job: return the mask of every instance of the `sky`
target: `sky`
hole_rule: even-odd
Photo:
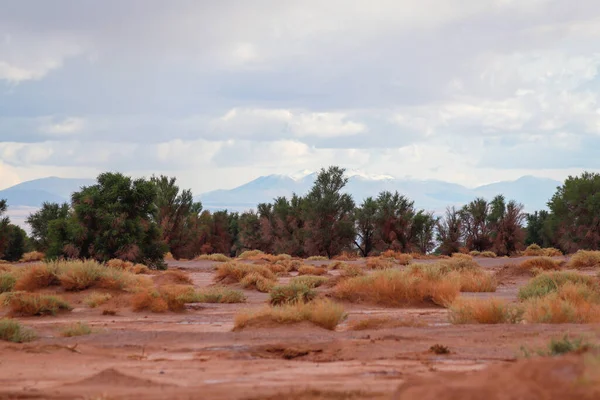
[[[155,0],[0,0],[0,190],[26,180],[49,176],[92,177],[103,171],[119,171],[135,176],[170,175],[197,194],[214,189],[234,187],[261,175],[318,169],[333,164],[370,173],[415,179],[438,179],[471,186],[528,175],[561,179],[584,170],[600,171],[600,76],[600,0],[537,0],[255,0],[251,1]]]

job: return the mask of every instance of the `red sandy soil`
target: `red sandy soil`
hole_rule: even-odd
[[[269,295],[245,290],[249,302],[242,304],[204,304],[188,308],[187,312],[158,314],[133,312],[127,307],[120,308],[116,316],[102,315],[101,309],[91,309],[80,302],[83,295],[66,296],[76,306],[72,312],[46,317],[18,318],[22,323],[36,330],[40,338],[32,342],[23,344],[0,342],[0,399],[38,398],[43,399],[361,399],[487,399],[600,399],[599,383],[581,383],[586,363],[586,355],[573,355],[569,357],[521,359],[519,347],[544,348],[551,338],[561,337],[566,333],[585,336],[589,341],[597,343],[600,338],[600,325],[551,325],[537,324],[452,326],[447,321],[447,310],[440,308],[384,308],[366,305],[344,304],[349,318],[333,332],[307,324],[232,331],[234,315],[242,309],[263,307]],[[349,331],[350,323],[370,316],[412,317],[425,325],[420,327],[402,327],[360,331]],[[171,262],[171,267],[186,270],[198,288],[212,284],[212,261]],[[515,301],[518,288],[529,278],[507,274],[496,293],[470,294],[479,297],[500,297]],[[87,336],[64,338],[59,333],[63,327],[77,321],[86,321],[95,331]],[[507,263],[519,263],[522,259],[482,259],[477,260],[492,271]],[[450,354],[438,355],[428,350],[435,344],[447,346]]]

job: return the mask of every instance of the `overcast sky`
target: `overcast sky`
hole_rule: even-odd
[[[472,186],[529,174],[563,179],[567,175],[600,168],[600,79],[600,0],[254,0],[250,1],[156,0],[0,0],[0,188],[43,176],[92,177],[105,170],[117,170],[138,176],[159,173],[178,176],[180,183],[198,193],[212,189],[233,187],[260,175],[292,172],[335,164],[368,172],[420,179],[440,179]]]

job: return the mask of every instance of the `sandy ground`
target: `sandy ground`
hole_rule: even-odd
[[[52,317],[18,318],[22,323],[35,329],[41,337],[34,342],[23,344],[0,342],[0,399],[32,398],[105,399],[121,398],[166,399],[357,399],[361,398],[476,399],[485,397],[465,395],[464,387],[435,391],[472,376],[483,376],[501,368],[494,376],[513,376],[525,361],[518,360],[521,346],[536,348],[544,347],[550,339],[566,334],[582,335],[597,343],[600,338],[600,325],[547,325],[541,324],[452,326],[447,322],[447,310],[441,308],[403,309],[344,304],[349,318],[333,332],[307,324],[232,332],[234,315],[241,309],[263,307],[268,296],[254,291],[245,291],[249,301],[244,304],[205,304],[191,308],[182,313],[135,313],[124,307],[116,316],[105,316],[97,309],[90,309],[71,298],[76,308],[71,312]],[[426,326],[360,331],[347,330],[350,322],[373,315],[416,318]],[[212,262],[171,262],[171,267],[184,269],[199,288],[212,284]],[[527,278],[510,278],[495,293],[470,295],[482,297],[492,296],[515,300],[518,288]],[[64,338],[58,334],[62,327],[77,321],[85,321],[96,331],[88,336]],[[506,263],[519,263],[522,259],[477,259],[480,264],[493,270]],[[563,393],[560,397],[535,397],[535,390],[520,397],[496,397],[486,394],[485,399],[570,398]],[[437,355],[428,350],[435,344],[447,346],[451,354]],[[555,366],[564,370],[578,368],[579,359],[574,359]],[[578,393],[577,398],[588,398]]]

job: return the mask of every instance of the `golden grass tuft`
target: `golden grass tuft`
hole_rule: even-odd
[[[497,256],[497,254],[495,252],[491,251],[484,251],[480,253],[481,258],[482,257],[491,258],[496,258]]]
[[[476,250],[474,250],[469,252],[469,255],[473,257],[480,256],[481,252]]]
[[[61,330],[61,336],[66,337],[72,337],[88,335],[92,333],[92,330],[87,323],[79,321],[79,322],[70,325]]]
[[[21,259],[20,262],[36,262],[41,261],[45,258],[45,254],[41,252],[37,251],[31,251],[33,252],[28,252],[23,254]]]
[[[317,300],[309,303],[297,302],[295,304],[267,307],[259,310],[243,311],[235,316],[234,325],[234,330],[239,330],[251,327],[262,327],[283,324],[292,324],[307,321],[326,329],[333,330],[346,316],[342,306],[329,300]]]
[[[363,302],[386,306],[403,306],[425,304],[434,304],[442,306],[447,306],[457,297],[460,291],[460,283],[453,280],[443,279],[436,277],[413,274],[409,271],[389,270],[384,270],[362,277],[350,278],[342,281],[334,288],[333,294],[336,298],[353,302]]]
[[[596,323],[600,322],[600,294],[587,285],[580,283],[566,282],[555,291],[551,292],[544,296],[531,298],[525,302],[525,321],[532,323]]]
[[[160,273],[160,281],[169,284],[185,284],[189,285],[193,284],[192,279],[185,273],[181,271],[177,270],[168,270]]]
[[[303,265],[298,268],[298,274],[301,275],[316,275],[318,276],[323,275],[327,273],[327,271],[325,268],[312,266],[310,265]]]
[[[402,319],[387,317],[370,317],[355,321],[349,324],[349,330],[358,331],[403,327],[423,327],[427,325],[415,318],[408,318]]]
[[[334,262],[327,265],[327,269],[330,270],[338,270],[350,265],[345,262],[338,260],[334,261]]]
[[[369,257],[366,262],[366,266],[368,269],[377,270],[392,269],[395,265],[393,259],[388,258],[374,257]]]
[[[340,275],[343,277],[353,277],[362,276],[366,275],[366,272],[360,266],[355,264],[350,264],[352,265],[347,265],[340,268]]]
[[[49,315],[56,315],[60,310],[70,311],[72,308],[69,303],[64,300],[59,296],[22,292],[10,292],[0,295],[0,302],[3,306],[8,307],[12,315],[28,316]]]
[[[33,291],[55,285],[59,284],[60,282],[57,275],[57,271],[53,264],[39,264],[27,268],[17,280],[14,286],[14,290],[19,291]]]
[[[333,257],[333,260],[342,261],[353,261],[358,259],[359,255],[355,252],[353,252],[343,251],[342,253]]]
[[[464,271],[453,271],[447,274],[448,279],[460,281],[460,292],[495,292],[497,288],[498,284],[497,280],[495,276],[482,270],[466,270]]]
[[[132,309],[137,312],[144,311],[150,311],[156,313],[160,313],[168,311],[169,307],[167,302],[163,299],[159,292],[155,290],[145,290],[137,293],[131,298]]]
[[[214,253],[216,254],[207,254],[201,255],[195,258],[194,261],[202,260],[206,260],[216,262],[227,262],[231,260],[231,258],[223,254],[219,253]]]
[[[302,276],[293,277],[290,281],[290,284],[298,284],[305,285],[310,288],[314,288],[318,287],[322,285],[329,280],[327,277],[310,275],[304,275]]]
[[[595,268],[600,266],[600,251],[592,251],[580,250],[570,257],[568,264],[568,267],[574,269],[591,268]]]
[[[559,290],[559,288],[569,282],[576,284],[584,285],[596,292],[600,291],[598,281],[593,277],[570,271],[555,271],[551,272],[545,272],[538,275],[531,279],[526,285],[522,286],[519,290],[518,296],[521,301],[537,297],[542,297]]]
[[[0,293],[8,292],[12,291],[14,287],[17,280],[15,276],[12,273],[8,272],[0,272]]]
[[[537,257],[529,259],[522,262],[519,267],[526,270],[532,270],[536,269],[545,270],[556,270],[560,269],[560,262],[549,257]]]
[[[2,318],[4,319],[0,319],[0,340],[8,341],[18,343],[28,342],[33,340],[37,337],[34,331],[30,329],[25,327],[18,321],[6,318]]]
[[[240,282],[242,287],[248,289],[254,289],[260,292],[264,293],[269,292],[276,283],[276,280],[267,278],[259,273],[253,272],[244,276]]]
[[[215,286],[206,288],[196,292],[192,302],[207,303],[225,303],[229,304],[236,303],[244,303],[246,300],[246,296],[240,291],[221,286]]]
[[[174,259],[174,257],[172,253],[171,252],[168,252],[164,255],[164,259],[167,261],[173,261]]]
[[[472,260],[473,258],[470,254],[460,253],[452,253],[451,258],[454,259]],[[479,255],[481,254],[480,252]]]
[[[85,297],[83,301],[87,306],[91,308],[95,308],[104,304],[111,299],[112,299],[112,295],[108,293],[91,292],[88,296]]]
[[[452,324],[471,324],[475,323],[484,324],[518,323],[522,320],[523,311],[521,307],[517,305],[509,303],[503,300],[494,298],[488,299],[462,298],[457,298],[450,307],[449,319]]]
[[[461,292],[495,292],[498,284],[496,277],[477,265],[474,261],[468,259],[458,258],[456,259],[443,260],[438,262],[425,264],[413,264],[409,267],[408,272],[414,275],[421,276],[427,279],[439,280],[444,279],[455,282],[459,285]]]
[[[327,257],[321,256],[311,256],[306,259],[308,261],[328,261],[329,259]]]
[[[385,258],[390,258],[396,260],[396,262],[400,264],[401,265],[407,265],[411,262],[413,258],[411,254],[409,254],[398,252],[392,250],[388,250],[382,253],[381,253],[380,257]]]
[[[304,284],[295,282],[292,282],[287,285],[277,285],[272,288],[270,292],[270,304],[273,305],[290,304],[298,302],[307,302],[313,300],[316,296],[316,292],[308,286]]]
[[[227,262],[218,266],[216,270],[214,279],[216,282],[227,283],[236,283],[241,281],[246,276],[252,273],[260,275],[269,280],[275,280],[275,275],[268,268],[263,265],[255,265],[236,262]]]
[[[542,248],[536,244],[532,244],[527,247],[523,253],[524,256],[547,257],[563,256],[561,251],[555,248]]]

